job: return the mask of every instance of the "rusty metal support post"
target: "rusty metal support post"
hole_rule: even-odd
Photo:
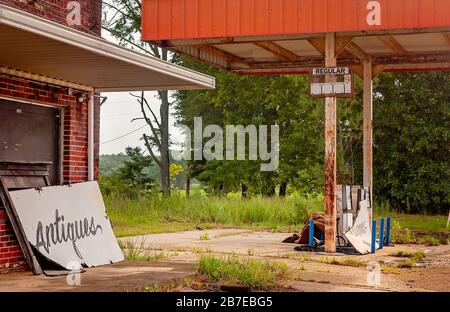
[[[363,182],[364,186],[370,189],[370,200],[371,206],[373,206],[373,123],[373,82],[372,61],[371,57],[363,62],[363,127]],[[369,215],[371,221],[372,219],[372,215],[373,207],[370,206]]]
[[[330,253],[336,252],[336,197],[336,145],[337,141],[336,136],[336,112],[337,108],[336,101],[336,97],[326,97],[325,102],[325,178],[325,252]],[[336,38],[335,33],[327,33],[325,40],[325,67],[336,67],[336,57],[335,42]]]

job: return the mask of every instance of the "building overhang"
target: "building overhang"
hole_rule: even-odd
[[[241,74],[274,74],[307,73],[313,68],[325,66],[325,33],[336,33],[337,65],[352,67],[356,73],[362,76],[362,63],[369,58],[374,66],[374,76],[384,71],[437,71],[450,69],[450,2],[437,0],[381,0],[377,1],[361,0],[340,1],[336,0],[292,1],[266,0],[238,0],[232,1],[174,0],[168,2],[153,0],[143,0],[142,27],[143,40],[224,69]]]
[[[214,89],[216,80],[210,76],[140,53],[125,48],[100,38],[4,5],[0,5],[0,74],[16,74],[21,77],[30,79],[38,77],[42,80],[57,84],[58,80],[65,86],[78,86],[82,89],[87,90],[91,89],[99,92],[171,90]]]

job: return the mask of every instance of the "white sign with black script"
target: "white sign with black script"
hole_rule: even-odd
[[[110,223],[97,181],[66,186],[47,187],[40,190],[33,189],[10,192],[11,198],[30,244],[45,257],[69,270],[71,263],[77,262],[86,267],[92,267],[124,261],[123,254],[118,244]]]

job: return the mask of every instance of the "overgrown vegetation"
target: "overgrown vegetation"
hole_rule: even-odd
[[[217,78],[217,91],[178,92],[176,106],[179,123],[193,127],[193,117],[202,116],[206,123],[220,125],[267,125],[276,124],[280,126],[280,169],[275,173],[261,173],[257,170],[259,162],[245,162],[197,161],[189,163],[193,176],[203,182],[211,192],[218,194],[239,191],[250,194],[284,194],[290,190],[298,190],[304,193],[323,193],[323,102],[308,98],[308,83],[306,77],[296,76],[241,77],[203,65],[191,60],[180,58],[183,65],[212,74]],[[390,207],[397,212],[428,214],[447,214],[450,207],[450,162],[447,142],[450,135],[450,75],[443,73],[385,73],[375,81],[374,130],[374,182],[375,198],[388,202]],[[357,185],[362,183],[362,100],[359,96],[351,99],[341,100],[338,110],[338,140],[337,171],[339,184]],[[357,94],[361,94],[361,83],[357,80]]]
[[[390,240],[394,243],[407,244],[423,244],[429,246],[435,246],[448,244],[450,237],[450,232],[447,230],[445,222],[441,222],[446,218],[439,216],[434,216],[394,214],[391,231],[392,235]]]
[[[322,257],[315,260],[313,261],[320,263],[335,265],[343,266],[358,267],[365,266],[365,263],[357,259],[353,258],[346,258],[340,259],[332,257]]]
[[[192,193],[190,198],[186,200],[184,192],[180,191],[173,193],[171,198],[164,198],[154,190],[150,190],[146,194],[133,199],[116,194],[104,197],[108,213],[113,223],[116,236],[128,236],[188,230],[232,227],[259,230],[268,230],[288,232],[298,232],[311,213],[323,209],[323,197],[303,198],[298,195],[292,195],[285,198],[273,197],[263,197],[241,198],[239,194],[226,197],[209,196],[200,191]],[[446,228],[446,218],[441,216],[431,216],[399,214],[393,213],[392,218],[391,242],[396,243],[413,244],[417,243],[434,246],[447,243],[450,234]],[[388,213],[381,212],[381,216],[385,217]],[[206,237],[198,238],[206,241]]]
[[[238,257],[232,257],[220,259],[215,257],[208,256],[204,256],[200,259],[199,268],[199,275],[204,279],[205,283],[211,283],[229,286],[241,286],[248,287],[255,290],[267,290],[281,286],[288,277],[288,268],[286,264],[277,262],[270,262],[250,259],[246,259]]]
[[[145,239],[129,239],[124,242],[119,241],[119,245],[123,251],[125,259],[128,261],[136,261],[155,262],[161,260],[167,256],[163,250],[153,251],[155,250],[149,250],[146,248]]]
[[[307,219],[311,212],[322,209],[322,198],[316,198],[306,199],[298,197],[292,197],[283,199],[277,198],[259,198],[243,199],[235,197],[212,197],[194,194],[188,201],[182,194],[173,194],[171,198],[163,198],[157,193],[152,193],[151,195],[134,199],[125,198],[120,196],[105,196],[105,202],[117,236],[126,236],[195,229],[200,228],[204,229],[222,227],[239,227],[255,229],[269,229],[277,231],[298,231]]]
[[[412,259],[410,259],[397,263],[397,267],[400,268],[408,268],[408,269],[412,268],[416,266],[417,262]]]
[[[409,252],[401,251],[399,251],[390,255],[394,257],[404,258],[408,258],[412,259],[416,261],[421,261],[425,258],[425,254],[423,251]]]
[[[409,213],[436,214],[448,214],[450,207],[450,162],[448,144],[450,133],[450,75],[446,73],[404,73],[400,74],[383,74],[380,78],[375,91],[376,96],[374,102],[374,140],[376,145],[374,159],[375,186],[377,198],[382,198],[389,201],[391,207],[398,211]]]
[[[423,251],[409,252],[402,251],[398,251],[398,252],[392,254],[389,256],[400,258],[405,258],[407,259],[400,262],[394,264],[394,267],[402,269],[407,268],[412,268],[416,266],[418,262],[422,261],[425,257],[425,253]]]
[[[154,179],[149,176],[148,172],[149,168],[153,167],[153,160],[148,156],[144,156],[142,150],[138,147],[134,148],[128,147],[126,150],[127,157],[119,167],[108,176],[102,176],[100,183],[103,195],[110,196],[115,194],[119,194],[123,197],[134,199],[144,196],[147,191],[152,189],[155,183]]]

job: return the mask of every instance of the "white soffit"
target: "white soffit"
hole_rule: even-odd
[[[392,54],[395,52],[392,49],[382,42],[379,38],[375,36],[371,37],[370,36],[366,36],[364,37],[357,37],[352,40],[357,45],[368,54]]]
[[[172,64],[150,56],[135,52],[105,40],[30,14],[9,7],[4,5],[0,5],[0,66],[6,67],[94,88],[97,92],[168,90],[211,89],[215,88],[215,78],[183,67]]]
[[[318,51],[306,40],[289,40],[285,41],[275,41],[274,43],[286,49],[291,51],[299,56],[322,56],[322,54]]]
[[[226,44],[216,45],[215,47],[219,49],[241,58],[256,59],[272,59],[276,60],[278,58],[274,54],[252,43],[243,43],[239,44]]]
[[[431,33],[429,34],[418,34],[398,36],[394,36],[395,40],[401,45],[409,52],[418,52],[439,51],[450,51],[450,46],[442,34],[438,33]],[[429,48],[432,47],[432,49]]]

